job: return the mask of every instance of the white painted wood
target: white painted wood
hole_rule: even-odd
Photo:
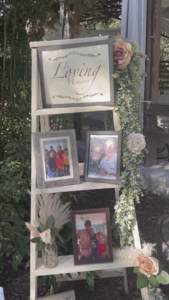
[[[53,295],[52,295],[45,297],[45,300],[62,300],[66,299],[65,300],[67,299],[72,300],[76,300],[75,298],[75,294],[74,290],[70,291],[69,291]],[[36,300],[44,300],[44,296],[43,298],[39,298]]]
[[[121,35],[125,40],[127,36],[128,18],[128,4],[129,6],[128,0],[122,0],[122,7],[121,22]]]
[[[32,100],[32,115],[31,113],[32,121],[32,132],[34,132],[38,131],[38,119],[35,115],[34,112],[37,108],[38,104],[38,78],[37,57],[37,50],[33,48],[32,53],[32,92],[31,96]],[[30,300],[34,300],[36,298],[37,294],[37,278],[33,275],[36,267],[36,263],[37,255],[35,247],[35,244],[31,243],[30,244],[30,295]],[[36,200],[35,195],[36,181],[36,177],[35,162],[33,145],[33,141],[32,139],[31,147],[31,151],[32,155],[31,156],[31,223],[36,217]]]
[[[79,38],[77,39],[68,39],[48,41],[31,42],[29,44],[30,48],[37,48],[47,46],[52,46],[56,45],[65,44],[72,43],[70,44],[77,43],[81,43],[86,42],[86,38]],[[89,37],[88,36],[87,41],[96,41],[100,40],[100,39],[99,35],[98,37]],[[106,40],[110,37],[108,36],[102,36],[102,40]]]
[[[112,110],[115,108],[112,106],[98,106],[94,105],[96,106],[91,106],[77,107],[73,107],[55,108],[38,109],[35,111],[35,115],[37,116],[44,115],[49,115],[66,114],[77,113],[86,112],[99,111],[103,111]]]
[[[115,269],[111,270],[111,269],[109,270],[102,270],[96,271],[96,273],[99,277],[100,278],[104,278],[117,277],[124,276],[124,274],[123,269]],[[86,280],[86,273],[88,272],[83,272],[79,275],[76,273],[71,273],[72,278],[69,277],[65,274],[61,275],[63,276],[57,275],[55,275],[57,282],[69,281],[80,280]]]
[[[81,179],[80,179],[80,184],[67,186],[56,187],[52,188],[44,189],[43,190],[37,189],[35,190],[36,194],[41,194],[42,192],[49,193],[54,193],[67,192],[80,191],[87,190],[104,189],[116,188],[118,186],[114,184],[103,183],[91,182],[84,182],[82,177]]]
[[[96,271],[102,269],[102,270],[115,269],[119,269],[129,267],[134,267],[135,265],[136,264],[127,261],[123,262],[118,260],[114,260],[113,262],[102,263],[85,265],[74,265],[74,259],[73,255],[69,255],[67,256],[59,256],[58,259],[58,264],[56,267],[52,268],[46,268],[43,266],[42,259],[38,257],[37,267],[34,273],[35,276],[39,276],[55,274],[63,274],[75,272],[81,272]]]

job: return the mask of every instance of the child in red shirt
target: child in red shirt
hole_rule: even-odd
[[[61,158],[57,152],[56,155],[56,163],[57,167],[56,165],[57,169],[59,178],[60,176],[64,176],[63,165],[64,167],[64,162],[62,156]]]
[[[98,241],[97,246],[97,250],[98,258],[105,258],[107,257],[107,253],[106,238],[103,234],[102,232],[97,232],[96,235],[96,240]]]

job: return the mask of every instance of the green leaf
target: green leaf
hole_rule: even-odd
[[[164,284],[169,284],[169,274],[165,271],[163,270],[160,275],[155,276],[157,277],[157,281],[160,283],[166,285]]]
[[[150,276],[152,277],[148,277],[148,281],[154,286],[157,284],[157,280],[156,276]]]
[[[15,269],[16,269],[20,263],[22,261],[23,257],[18,251],[16,251],[13,256],[12,266],[14,270]]]
[[[46,230],[46,226],[42,223],[40,221],[40,226],[41,232],[45,231]]]
[[[160,275],[160,273],[161,273],[164,266],[164,264],[159,261],[159,270],[158,275]]]
[[[54,237],[59,233],[59,229],[57,228],[52,228],[51,231],[51,236]]]
[[[30,259],[25,265],[25,267],[23,268],[27,269],[30,265]]]
[[[36,249],[37,251],[41,251],[45,246],[44,247],[44,243],[37,243]]]
[[[146,276],[142,274],[140,275],[138,275],[137,282],[137,288],[139,288],[140,289],[148,286],[149,282]]]
[[[43,285],[46,281],[48,277],[49,276],[42,276],[38,281],[38,287],[44,286]]]
[[[40,243],[41,242],[41,238],[40,237],[36,237],[30,240],[32,243]]]
[[[50,216],[49,216],[47,220],[46,224],[45,228],[46,226],[46,229],[51,229],[54,225],[55,221],[53,215],[52,215]]]
[[[58,289],[58,288],[55,276],[53,274],[51,277],[51,284],[53,288],[53,293],[51,294],[56,294]]]
[[[81,272],[77,272],[78,276],[82,275],[81,274]]]
[[[89,272],[87,272],[86,275],[86,280],[89,287],[94,291],[94,280],[92,274]]]
[[[138,275],[142,273],[139,271],[139,267],[137,266],[135,266],[133,272],[134,270],[134,273],[138,274]]]
[[[100,278],[94,270],[92,273],[92,274],[95,279],[100,279]]]
[[[67,276],[72,279],[72,275],[70,273],[66,273]]]

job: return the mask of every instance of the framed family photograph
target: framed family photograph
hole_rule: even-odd
[[[43,299],[48,300],[76,300],[75,295],[75,294],[74,290],[70,290],[72,291],[69,291],[53,295],[48,296],[44,298],[45,297],[41,298],[36,299],[38,300],[45,300]]]
[[[38,58],[39,66],[43,108],[83,106],[100,105],[105,105],[114,106],[114,83],[112,75],[113,73],[113,66],[112,59],[113,61],[112,41],[108,39],[106,40],[101,40],[92,42],[72,43],[46,47],[38,47]]]
[[[98,209],[94,209],[74,211],[71,212],[71,217],[72,229],[73,241],[74,261],[75,265],[111,262],[113,261],[112,246],[111,232],[110,225],[110,214],[108,208],[102,208]]]
[[[37,187],[41,189],[46,188],[62,186],[76,184],[80,183],[79,177],[78,164],[77,149],[75,131],[73,128],[68,130],[64,130],[44,132],[33,133],[33,141],[35,157],[36,166],[37,182]]]
[[[84,179],[85,181],[109,183],[114,184],[119,184],[119,179],[121,167],[121,143],[122,135],[121,131],[87,131],[87,137],[86,154],[85,158]]]

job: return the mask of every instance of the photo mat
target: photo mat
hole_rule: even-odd
[[[73,178],[73,172],[72,161],[70,143],[70,137],[65,137],[63,138],[56,137],[54,138],[47,138],[41,139],[40,143],[42,156],[43,160],[43,171],[44,181],[49,181],[67,179]]]
[[[111,261],[113,261],[112,250],[111,234],[110,225],[110,217],[108,208],[104,208],[102,209],[79,211],[72,212],[72,220],[73,236],[74,256],[75,264],[90,264]]]

